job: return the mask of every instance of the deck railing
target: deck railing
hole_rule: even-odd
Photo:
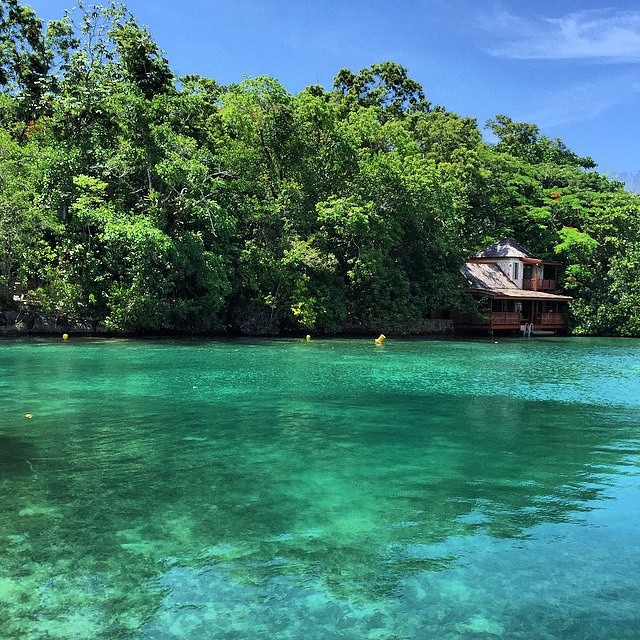
[[[564,326],[564,321],[563,314],[555,312],[550,312],[546,313],[537,314],[537,315],[534,321],[537,325],[538,324],[545,326]]]
[[[503,325],[519,325],[522,320],[522,314],[518,312],[491,312],[489,315],[489,320],[491,324],[496,326]]]
[[[523,281],[523,289],[527,290],[540,291],[555,291],[557,288],[557,281],[552,279],[526,278]]]
[[[519,330],[523,325],[531,323],[533,330],[546,330],[563,329],[565,325],[564,317],[562,313],[554,312],[536,313],[524,319],[522,312],[486,312],[484,317],[464,316],[457,318],[456,323],[459,326],[463,326],[479,328],[484,328],[488,330]]]

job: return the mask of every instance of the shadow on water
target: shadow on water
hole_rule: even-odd
[[[98,550],[112,563],[124,562],[139,578],[152,576],[169,561],[193,567],[226,564],[226,574],[254,584],[281,575],[284,565],[290,575],[315,576],[342,596],[378,597],[392,593],[408,574],[425,570],[448,570],[459,561],[455,554],[431,555],[407,550],[439,544],[451,537],[485,536],[507,539],[526,539],[538,524],[571,522],[598,504],[607,490],[607,472],[623,464],[626,453],[621,443],[629,434],[602,411],[550,402],[503,401],[499,410],[494,399],[398,396],[384,398],[385,412],[374,412],[362,402],[290,401],[283,404],[267,402],[259,411],[236,404],[217,403],[214,415],[201,405],[175,419],[170,430],[130,417],[131,438],[114,438],[113,425],[89,424],[86,433],[52,443],[46,477],[47,494],[64,509],[69,526],[59,529],[60,541],[95,558]],[[169,403],[160,403],[160,413],[170,410]],[[372,405],[380,400],[370,395]]]
[[[30,465],[30,461],[36,454],[36,448],[29,442],[11,435],[4,434],[0,434],[0,478],[4,475],[30,473],[32,469]]]

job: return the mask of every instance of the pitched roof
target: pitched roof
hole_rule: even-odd
[[[519,299],[531,299],[555,301],[571,301],[573,297],[554,294],[545,292],[520,289],[496,264],[488,263],[467,263],[459,270],[468,282],[468,291],[482,293],[495,297]]]
[[[531,252],[519,244],[512,240],[507,239],[503,239],[489,245],[479,252],[474,254],[473,258],[534,258]]]
[[[470,287],[474,289],[487,290],[517,288],[514,282],[494,263],[466,263],[460,270],[469,283]]]

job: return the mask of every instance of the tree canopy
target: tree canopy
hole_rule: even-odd
[[[492,241],[511,236],[541,256],[564,261],[563,287],[572,297],[572,330],[584,334],[640,335],[640,288],[635,270],[640,260],[640,199],[621,184],[597,172],[592,158],[579,156],[558,140],[542,135],[537,126],[498,115],[487,124],[496,141],[488,144],[476,121],[430,104],[421,86],[398,63],[382,62],[359,71],[339,70],[330,91],[314,85],[293,96],[273,77],[250,78],[226,87],[196,74],[177,79],[153,37],[122,5],[96,6],[79,3],[77,10],[46,26],[19,0],[0,0],[0,295],[5,309],[15,306],[16,290],[23,291],[24,303],[47,313],[111,331],[169,331],[248,333],[390,331],[415,334],[434,310],[459,310],[469,304],[458,270],[466,256]]]

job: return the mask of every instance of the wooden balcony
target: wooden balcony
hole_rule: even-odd
[[[565,328],[564,315],[556,312],[534,313],[532,317],[523,317],[523,314],[519,312],[489,312],[482,318],[473,318],[469,317],[459,318],[456,323],[459,328],[472,330],[503,331],[520,331],[525,324],[533,323],[532,331],[561,330]]]
[[[538,291],[547,291],[549,292],[557,290],[557,281],[553,279],[525,278],[523,281],[523,289],[527,290]]]
[[[519,329],[522,319],[522,313],[516,312],[492,312],[488,314],[488,321],[492,329],[494,328],[498,329],[515,328]]]
[[[493,312],[488,314],[487,327],[493,330],[519,330],[524,323],[531,322],[531,320],[523,317],[523,313],[501,312]],[[532,320],[533,324],[533,330],[550,330],[563,329],[565,325],[564,317],[562,313],[553,312],[535,313]]]
[[[554,312],[535,314],[533,321],[534,323],[534,328],[546,329],[563,328],[565,324],[563,314]]]

